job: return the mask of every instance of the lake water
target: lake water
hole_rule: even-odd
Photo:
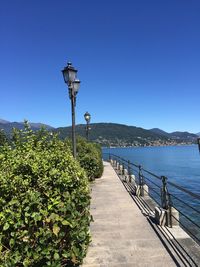
[[[144,147],[122,148],[103,148],[103,153],[109,153],[117,155],[135,164],[140,165],[145,169],[154,173],[159,176],[163,175],[167,177],[169,181],[174,182],[174,183],[183,187],[200,196],[200,156],[199,151],[197,145],[192,145],[190,146],[176,146],[154,147]],[[176,206],[183,212],[198,224],[200,225],[200,214],[187,207],[179,201],[173,199],[174,206]],[[178,190],[171,192],[177,197],[185,201],[200,212],[200,201],[195,199],[184,193]],[[189,221],[182,217],[181,221],[191,228],[194,229],[192,225]],[[200,230],[196,227],[194,233],[199,235]],[[169,188],[169,190],[175,190],[170,188]]]

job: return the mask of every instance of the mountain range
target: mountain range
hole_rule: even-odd
[[[0,120],[0,129],[3,129],[7,135],[10,135],[12,131],[13,128],[22,129],[24,129],[24,122],[12,122],[1,119]],[[41,128],[43,126],[48,130],[54,129],[53,127],[42,123],[30,123],[30,125],[32,129],[33,130],[37,130]]]
[[[195,134],[187,132],[176,132],[168,133],[162,130],[155,128],[149,130],[138,127],[112,123],[93,123],[95,124],[90,124],[91,130],[89,134],[90,140],[97,142],[104,146],[128,146],[165,145],[188,144],[195,143],[198,136]],[[71,127],[61,127],[54,130],[59,133],[62,139],[71,135]],[[76,126],[76,132],[78,135],[85,136],[85,125],[81,124]]]
[[[176,131],[171,133],[166,132],[158,128],[154,128],[149,130],[151,131],[158,134],[169,138],[176,139],[182,139],[187,140],[196,139],[198,135],[198,133],[196,134],[190,133],[185,131],[185,132]]]
[[[111,123],[94,123],[89,125],[91,129],[89,133],[89,137],[91,141],[99,142],[103,146],[132,146],[161,145],[165,145],[186,144],[195,143],[197,139],[198,135],[193,133],[176,131],[171,133],[166,132],[158,128],[154,128],[149,130],[134,126],[129,126],[121,124]],[[30,123],[32,129],[37,130],[44,126],[48,130],[59,133],[60,137],[63,139],[71,136],[71,127],[63,127],[55,128],[51,126],[41,123]],[[7,135],[11,134],[13,128],[23,129],[24,125],[23,122],[11,122],[1,119],[0,120],[0,129],[3,129]],[[76,134],[85,137],[85,124],[76,125]]]

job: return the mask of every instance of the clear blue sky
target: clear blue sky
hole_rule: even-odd
[[[81,81],[81,86],[77,98],[77,123],[84,123],[83,114],[88,110],[92,116],[91,122],[112,122],[138,126],[148,129],[158,127],[166,131],[185,130],[192,132],[200,132],[199,114],[200,104],[200,0],[169,0],[165,1],[157,0],[70,0],[0,0],[0,87],[1,93],[0,118],[12,121],[21,121],[25,118],[33,122],[42,122],[56,127],[71,125],[71,108],[68,96],[68,90],[63,80],[61,70],[69,59],[78,70],[78,77]]]

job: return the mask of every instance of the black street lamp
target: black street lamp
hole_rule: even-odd
[[[91,128],[89,126],[90,121],[91,117],[91,116],[87,111],[84,115],[84,117],[86,121],[86,137],[88,141],[89,139],[89,131]]]
[[[77,71],[72,65],[72,63],[68,62],[67,65],[62,71],[65,83],[67,83],[69,91],[69,97],[71,101],[72,120],[72,137],[73,155],[75,159],[76,157],[76,145],[75,128],[75,112],[76,100],[76,96],[78,92],[80,85],[80,80],[76,79]]]

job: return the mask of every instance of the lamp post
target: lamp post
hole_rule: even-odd
[[[86,121],[86,137],[88,141],[89,139],[89,132],[90,128],[89,125],[91,117],[91,116],[87,111],[84,115],[84,117]]]
[[[197,140],[198,147],[199,149],[199,153],[200,151],[200,137],[198,137]]]
[[[75,159],[76,157],[76,145],[75,128],[75,112],[76,100],[76,96],[78,92],[80,85],[80,80],[79,80],[76,78],[77,74],[77,70],[73,67],[71,62],[68,62],[67,65],[62,71],[65,83],[68,85],[69,93],[69,97],[71,101],[72,122],[72,137],[73,155]]]

